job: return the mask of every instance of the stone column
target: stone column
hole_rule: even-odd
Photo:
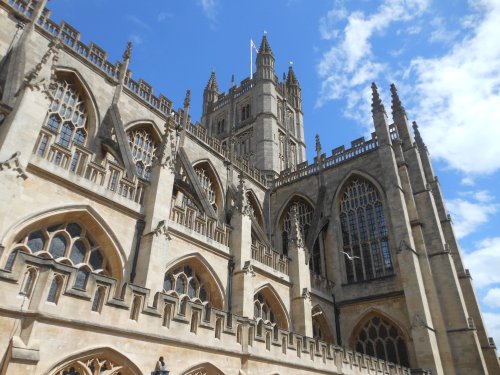
[[[255,275],[252,269],[252,247],[251,228],[252,224],[251,217],[251,210],[245,194],[244,174],[240,172],[236,204],[234,212],[231,219],[231,223],[233,230],[231,233],[231,249],[233,253],[235,268],[233,276],[232,301],[233,305],[231,310],[236,314],[246,317],[253,318],[254,313],[253,306],[254,287],[253,278]]]
[[[172,193],[175,176],[174,169],[177,145],[177,138],[173,128],[173,121],[170,117],[165,126],[165,132],[162,138],[162,142],[157,151],[156,162],[152,169],[150,186],[145,195],[144,209],[145,213],[145,226],[142,238],[136,240],[141,241],[136,255],[137,265],[133,283],[150,289],[152,294],[163,290],[163,283],[168,251],[168,224],[172,201]]]
[[[378,152],[381,164],[384,172],[383,179],[386,192],[393,236],[396,244],[408,251],[399,251],[397,255],[400,275],[402,281],[409,318],[412,323],[412,333],[413,343],[417,359],[417,366],[427,369],[431,369],[433,374],[444,374],[440,353],[430,311],[419,258],[422,254],[416,253],[407,207],[405,203],[405,198],[398,172],[398,169],[389,131],[387,115],[380,99],[376,85],[372,84],[373,97],[372,108],[373,118],[379,146]]]
[[[310,289],[311,289],[309,264],[310,258],[310,253],[305,247],[300,229],[296,207],[292,207],[291,231],[288,246],[288,254],[291,259],[289,268],[292,285],[292,298],[291,315],[293,331],[305,336],[312,337],[313,335],[311,310],[312,308],[311,304]]]

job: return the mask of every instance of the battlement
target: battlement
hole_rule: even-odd
[[[174,294],[157,293],[152,297],[150,290],[131,284],[125,284],[120,290],[117,280],[101,275],[91,274],[84,289],[73,288],[77,270],[65,264],[23,253],[18,253],[11,272],[0,269],[1,294],[4,301],[14,301],[2,308],[7,311],[34,316],[44,322],[50,321],[51,325],[66,325],[69,315],[73,324],[77,324],[84,328],[89,324],[98,324],[105,335],[113,334],[118,337],[125,333],[151,340],[159,340],[163,342],[172,336],[183,338],[183,342],[201,350],[205,350],[204,343],[209,342],[223,353],[245,355],[250,354],[265,361],[270,361],[299,366],[309,371],[334,372],[341,374],[364,374],[411,375],[410,369],[283,329],[270,322],[243,317],[198,302],[190,301],[188,297]],[[45,302],[44,297],[28,304],[28,309],[23,311],[17,307],[19,289],[28,266],[37,275],[42,275],[51,270],[65,278],[64,286],[56,304]],[[23,298],[30,298],[32,294],[45,295],[51,284],[51,278],[34,276],[30,294]],[[97,312],[93,300],[98,288],[106,288],[105,298]]]
[[[343,145],[332,150],[332,155],[327,158],[326,154],[322,154],[319,161],[315,156],[313,163],[309,165],[307,161],[298,165],[296,171],[283,171],[280,175],[274,182],[274,186],[278,187],[289,184],[296,181],[318,173],[322,169],[328,169],[333,168],[348,161],[367,154],[379,148],[378,142],[376,134],[372,132],[371,139],[367,140],[362,137],[356,139],[351,142],[351,147],[347,150]],[[394,140],[398,138],[397,130],[395,125],[390,125],[389,129],[391,139]]]

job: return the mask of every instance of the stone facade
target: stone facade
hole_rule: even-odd
[[[459,249],[427,151],[415,122],[413,134],[396,90],[392,85],[392,125],[373,84],[374,132],[370,140],[358,139],[325,155],[317,136],[316,157],[310,165],[306,160],[300,86],[292,67],[281,82],[274,72],[274,56],[266,35],[261,41],[255,74],[221,94],[213,72],[205,89],[201,123],[191,124],[189,91],[182,109],[174,110],[168,97],[154,95],[152,87],[142,80],[134,81],[128,66],[133,49],[129,43],[121,61],[112,64],[99,46],[80,43],[78,31],[66,23],[54,24],[45,5],[46,1],[0,0],[0,318],[0,374],[146,374],[153,371],[158,357],[163,356],[172,375],[228,374],[499,374],[500,368],[493,340],[487,336],[468,270],[464,269]]]

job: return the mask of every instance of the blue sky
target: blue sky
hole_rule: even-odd
[[[153,85],[156,94],[163,93],[180,108],[187,88],[192,92],[191,114],[194,120],[200,119],[202,91],[213,68],[216,72],[220,89],[226,91],[234,74],[237,83],[250,75],[249,38],[258,45],[265,30],[276,57],[276,72],[280,78],[291,60],[302,88],[308,158],[313,158],[315,133],[320,133],[323,148],[326,152],[372,131],[370,107],[370,82],[378,83],[388,113],[390,109],[389,83],[395,82],[411,120],[416,120],[430,151],[462,249],[466,266],[471,272],[490,334],[500,346],[500,144],[500,42],[500,0],[382,0],[378,1],[358,0],[255,0],[251,1],[225,0],[114,0],[54,0],[47,3],[56,21],[65,20],[81,32],[84,43],[94,42],[107,51],[111,62],[120,58],[128,40],[134,43],[131,66],[134,80],[141,78]]]

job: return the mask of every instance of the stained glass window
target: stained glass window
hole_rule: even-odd
[[[377,278],[393,274],[393,269],[390,248],[382,203],[376,190],[372,184],[362,178],[355,178],[349,183],[342,196],[340,204],[340,221],[342,234],[343,248],[347,282],[357,282]]]

